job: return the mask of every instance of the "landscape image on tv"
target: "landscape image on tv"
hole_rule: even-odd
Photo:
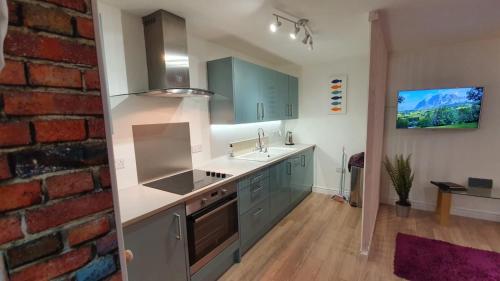
[[[478,128],[479,119],[484,88],[482,87],[472,87],[468,88],[458,88],[440,89],[400,91],[398,97],[397,128]]]

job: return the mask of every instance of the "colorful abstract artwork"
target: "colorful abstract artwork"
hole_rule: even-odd
[[[328,105],[328,114],[345,114],[347,109],[346,105],[347,99],[347,75],[335,75],[329,79],[329,84],[328,101],[327,99]]]

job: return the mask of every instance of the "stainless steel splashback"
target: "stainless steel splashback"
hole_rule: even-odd
[[[132,125],[135,152],[138,180],[141,183],[164,177],[183,171],[192,169],[192,161],[189,123],[186,122],[182,123],[151,124],[147,125]]]

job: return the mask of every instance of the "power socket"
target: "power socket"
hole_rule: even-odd
[[[200,144],[196,145],[192,145],[191,148],[191,152],[193,153],[197,153],[202,152],[203,147],[201,146],[203,145]]]
[[[120,169],[124,169],[125,167],[125,161],[126,160],[122,159],[118,158],[120,159],[115,159],[115,169],[120,170]]]

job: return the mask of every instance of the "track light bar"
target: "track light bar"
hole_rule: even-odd
[[[270,28],[271,32],[275,33],[283,23],[280,20],[286,21],[293,24],[293,28],[289,35],[292,40],[296,40],[302,28],[305,36],[302,42],[303,44],[307,45],[309,50],[313,51],[313,44],[312,35],[310,29],[308,25],[309,21],[308,19],[303,19],[295,20],[288,18],[284,16],[273,13],[273,15],[277,21],[270,24]]]

